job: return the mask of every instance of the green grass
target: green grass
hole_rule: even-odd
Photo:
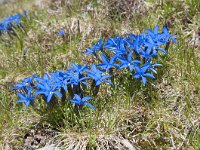
[[[91,148],[95,148],[99,147],[103,149],[107,148],[112,149],[116,145],[123,149],[124,147],[120,140],[126,139],[131,142],[136,149],[200,149],[200,124],[199,120],[200,112],[200,67],[198,53],[198,48],[195,48],[190,41],[194,32],[197,32],[200,24],[199,14],[200,2],[197,0],[185,0],[184,2],[165,0],[161,1],[149,0],[149,11],[143,14],[138,14],[130,15],[129,19],[123,15],[116,15],[116,12],[108,12],[111,1],[100,5],[95,1],[91,2],[86,0],[80,3],[78,1],[70,6],[63,2],[61,7],[59,6],[56,12],[53,2],[47,9],[34,8],[33,1],[27,2],[19,2],[0,7],[5,13],[0,15],[0,19],[12,14],[14,14],[28,8],[30,18],[22,20],[25,27],[25,33],[16,28],[18,37],[10,37],[7,35],[0,37],[0,102],[0,142],[3,149],[7,144],[12,149],[23,146],[23,138],[27,132],[36,126],[39,129],[50,124],[50,129],[55,129],[59,132],[53,142],[62,145],[64,149],[79,145],[78,149]],[[21,79],[34,73],[41,75],[45,72],[54,71],[67,68],[71,62],[84,63],[91,61],[83,56],[84,50],[101,37],[104,39],[117,35],[121,35],[124,28],[129,32],[136,33],[144,32],[146,28],[152,28],[157,24],[161,26],[167,24],[171,32],[177,34],[178,44],[171,44],[168,51],[169,55],[158,58],[158,61],[164,66],[158,70],[157,80],[152,82],[145,87],[131,79],[124,73],[119,73],[115,81],[116,86],[115,90],[104,84],[98,95],[92,102],[98,110],[94,111],[84,107],[78,118],[73,112],[73,110],[68,103],[63,107],[59,107],[49,112],[45,108],[39,113],[30,108],[26,110],[24,105],[16,104],[17,97],[15,92],[10,91],[10,83],[19,81]],[[65,28],[68,34],[65,39],[59,38],[55,35],[61,28]],[[93,10],[89,11],[85,11],[86,6],[91,3]]]

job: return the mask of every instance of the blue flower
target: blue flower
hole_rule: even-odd
[[[87,85],[87,82],[83,81],[90,78],[88,77],[83,77],[82,75],[82,77],[77,73],[71,73],[70,75],[68,84],[76,85],[80,85],[78,84],[81,83],[85,85]]]
[[[90,78],[89,77],[85,77],[85,75],[83,75],[84,71],[87,71],[87,67],[86,65],[84,66],[72,64],[74,67],[72,68],[70,68],[66,71],[68,76],[68,82],[67,84],[77,85],[76,86],[80,84],[81,83],[85,85],[87,85],[87,82],[83,81]]]
[[[162,38],[162,34],[159,33],[159,28],[160,27],[156,26],[154,27],[154,31],[152,31],[149,29],[146,30],[146,31],[148,34],[148,38],[151,38],[152,41],[159,46],[163,44],[165,44],[165,42],[161,40]]]
[[[176,45],[177,41],[174,37],[176,35],[172,34],[169,34],[168,30],[166,26],[164,26],[162,30],[163,32],[162,36],[163,34],[161,41],[162,39],[165,43],[168,42],[170,41],[168,40],[172,40],[174,44],[175,43]]]
[[[108,70],[113,67],[119,67],[119,65],[118,64],[114,64],[114,63],[116,60],[116,56],[113,56],[109,61],[103,53],[102,56],[102,63],[97,66],[100,67],[103,69]]]
[[[155,55],[157,52],[157,51],[161,51],[162,53],[167,54],[166,50],[162,48],[158,47],[163,44],[156,42],[158,41],[153,40],[153,38],[152,37],[148,37],[148,39],[145,43],[145,48],[146,46],[147,50],[148,48],[151,53],[151,49]]]
[[[117,46],[118,43],[117,40],[118,42],[118,37],[113,37],[115,38],[108,38],[108,39],[105,44],[105,47],[109,50],[113,50],[117,49],[118,44]]]
[[[113,38],[109,38],[106,43],[105,46],[107,49],[113,51],[116,56],[118,56],[123,55],[127,53],[127,51],[125,47],[127,43],[125,39],[122,37],[115,37]]]
[[[12,26],[18,26],[20,24],[21,20],[21,15],[19,14],[17,14],[13,16],[8,16],[8,17],[1,21],[0,22],[0,33],[7,32],[11,30],[12,28]]]
[[[40,83],[45,82],[51,82],[50,74],[49,73],[45,73],[42,78],[40,77],[35,78],[36,81]]]
[[[35,96],[32,95],[32,88],[29,88],[26,94],[27,95],[25,95],[21,93],[17,93],[17,95],[21,98],[15,102],[19,102],[17,103],[21,102],[24,102],[26,104],[26,108],[28,108],[29,104],[35,99]]]
[[[66,30],[62,29],[56,34],[59,36],[64,36],[65,35],[65,31]]]
[[[63,72],[65,71],[59,71],[57,72],[58,76],[59,79],[65,81],[65,80],[69,80],[69,71],[67,70],[68,71]]]
[[[145,34],[139,35],[129,34],[127,39],[126,40],[129,45],[128,47],[132,49],[137,53],[135,54],[140,54],[143,49],[143,47],[142,49],[145,39]]]
[[[48,82],[44,81],[45,82],[39,83],[37,81],[36,85],[37,83],[38,91],[34,93],[36,94],[34,95],[43,94],[44,94],[46,98],[47,102],[51,102],[50,101],[53,95],[55,95],[59,97],[60,99],[62,96],[62,94],[60,92],[56,91],[57,85],[52,85],[51,83],[51,86]]]
[[[63,91],[67,91],[68,87],[67,89],[67,84],[69,79],[62,76],[60,76],[64,74],[60,74],[64,72],[59,71],[59,72],[53,73],[51,77],[52,83],[53,84],[55,84],[53,85],[57,88],[56,89],[60,90],[62,88],[65,90]]]
[[[96,74],[94,73],[100,74],[105,72],[105,70],[101,70],[97,68],[95,64],[92,64],[91,66],[91,70],[87,69],[87,73]]]
[[[10,20],[6,19],[5,19],[1,22],[0,23],[1,32],[8,32],[10,30],[11,26],[10,22],[11,24]]]
[[[19,14],[15,14],[17,15],[11,16],[8,18],[10,21],[10,23],[13,23],[11,24],[16,26],[20,24],[21,20],[21,15]]]
[[[85,72],[88,67],[86,66],[88,65],[81,66],[83,65],[78,64],[77,66],[75,63],[72,63],[73,68],[71,69],[75,70],[73,71],[81,75]]]
[[[157,71],[153,68],[155,67],[159,67],[163,65],[156,63],[152,63],[151,65],[150,61],[147,61],[144,65],[144,66],[148,66],[148,69],[146,70],[150,70],[156,74],[157,74]]]
[[[148,32],[148,36],[149,36],[156,42],[160,44],[165,44],[162,42],[160,42],[162,36],[160,35],[163,35],[159,33],[159,26],[155,26],[153,31],[149,29],[146,30],[147,34]]]
[[[33,83],[35,78],[37,78],[37,77],[35,74],[31,76],[23,79],[23,80],[15,85],[13,89],[12,87],[12,90],[25,90],[26,92],[27,88],[28,87],[35,87],[33,85],[35,84]]]
[[[134,76],[133,77],[137,79],[141,78],[142,80],[143,85],[145,85],[147,81],[146,77],[148,77],[154,79],[156,78],[152,75],[153,74],[147,73],[147,69],[148,70],[150,66],[148,65],[144,65],[141,69],[139,66],[135,66],[136,73],[132,75]]]
[[[105,82],[109,84],[113,84],[110,82],[112,81],[106,80],[112,76],[110,75],[103,75],[102,71],[101,71],[98,69],[97,68],[93,63],[92,65],[92,69],[90,70],[88,70],[88,76],[92,78],[96,83],[96,86],[98,86],[103,82]]]
[[[76,104],[77,105],[84,106],[84,105],[89,107],[93,110],[95,110],[95,107],[91,104],[88,102],[85,101],[93,99],[90,97],[85,97],[81,98],[79,95],[75,94],[74,95],[74,99],[70,100],[71,102]]]
[[[129,67],[130,71],[132,72],[136,65],[137,67],[141,62],[138,60],[132,60],[132,56],[133,52],[131,51],[128,55],[127,59],[123,58],[124,57],[119,57],[118,60],[121,61],[122,64],[121,65],[119,68],[121,69],[124,68]]]
[[[160,33],[158,32],[159,28],[160,27],[156,26],[154,27],[154,31],[152,31],[149,29],[146,30],[146,31],[148,34],[148,36],[146,36],[146,42],[145,40],[144,44],[147,50],[148,49],[152,49],[154,51],[160,51],[165,54],[167,53],[165,49],[159,47],[162,45],[166,44],[171,39],[175,44],[176,42],[176,38],[175,40],[174,35],[169,34],[167,28],[165,27],[163,27],[163,33]]]
[[[160,51],[165,54],[168,52],[160,46],[162,46],[167,43],[171,40],[176,43],[175,35],[169,33],[166,27],[164,26],[161,33],[159,33],[159,27],[155,26],[153,31],[149,29],[146,30],[146,32],[139,35],[129,34],[125,37],[119,37],[109,38],[104,45],[102,38],[96,43],[92,45],[92,47],[87,49],[86,55],[93,54],[96,58],[100,59],[96,52],[100,51],[104,54],[101,55],[102,62],[98,65],[92,64],[90,70],[89,67],[90,66],[71,63],[72,67],[65,71],[61,71],[46,73],[41,77],[34,75],[23,80],[15,85],[14,89],[21,90],[17,93],[20,98],[17,102],[24,102],[26,105],[26,109],[30,104],[32,105],[36,95],[42,95],[48,103],[56,98],[62,98],[62,100],[66,100],[66,92],[68,91],[72,103],[82,106],[87,106],[94,110],[94,106],[86,101],[93,99],[90,97],[82,97],[85,93],[87,83],[87,79],[92,80],[93,95],[96,96],[100,88],[100,84],[104,82],[112,85],[112,81],[114,81],[114,76],[112,76],[114,67],[121,69],[126,68],[130,70],[132,74],[133,78],[140,79],[143,85],[146,85],[147,81],[147,78],[155,79],[153,73],[158,74],[154,67],[163,66],[157,63],[152,63],[153,57],[158,56],[158,52]],[[0,22],[0,34],[10,31],[14,33],[12,27],[20,25],[21,20],[22,16],[27,15],[25,11],[23,15],[21,15],[19,14],[5,18],[4,20]],[[63,28],[56,34],[59,36],[63,36],[66,34]],[[108,69],[110,74],[111,75],[106,74]],[[104,52],[106,48],[108,51]],[[81,93],[81,96],[77,95]],[[111,53],[111,57],[109,57]],[[117,62],[121,62],[120,64]],[[37,91],[34,93],[32,92]]]
[[[154,57],[159,55],[158,54],[156,50],[154,48],[152,51],[151,47],[149,47],[145,50],[142,50],[141,56],[143,56],[146,60],[150,60]]]
[[[103,50],[103,41],[101,38],[97,43],[93,44],[92,48],[87,48],[87,52],[85,54],[86,56],[92,54],[96,57],[98,57],[96,52],[102,50]]]

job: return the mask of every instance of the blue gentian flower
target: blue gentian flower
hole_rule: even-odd
[[[58,70],[58,77],[59,79],[65,81],[63,80],[68,80],[69,78],[69,74],[68,70],[66,71],[65,72],[60,70],[59,72]]]
[[[73,68],[70,68],[74,70],[74,72],[75,72],[81,75],[85,72],[88,67],[86,66],[88,65],[83,65],[83,66],[79,64],[77,65],[74,63],[72,63]]]
[[[50,101],[53,95],[55,95],[59,97],[60,99],[62,96],[62,94],[60,92],[56,91],[57,87],[57,85],[49,85],[49,83],[44,81],[45,82],[40,83],[36,83],[38,88],[37,92],[35,92],[35,95],[43,94],[46,98],[47,102],[51,102]]]
[[[36,81],[40,83],[47,82],[51,83],[49,82],[51,82],[50,74],[48,73],[46,73],[42,76],[44,77],[39,77],[35,78]]]
[[[103,75],[102,71],[101,71],[98,69],[97,68],[93,63],[92,65],[92,69],[90,70],[88,70],[88,76],[92,78],[96,83],[96,86],[98,86],[103,82],[105,82],[109,84],[113,84],[110,82],[112,81],[106,80],[112,76],[110,75]]]
[[[115,38],[108,38],[108,39],[105,44],[105,48],[107,48],[109,50],[113,50],[117,49],[117,42],[118,44],[117,40],[118,42],[118,37],[113,37]]]
[[[90,48],[87,48],[87,52],[84,54],[87,56],[91,54],[95,56],[96,57],[98,57],[96,52],[99,51],[103,50],[103,41],[101,38],[97,43],[93,44],[94,45]]]
[[[103,40],[101,38],[98,42],[93,45],[93,47],[95,50],[96,51],[104,49],[103,48]]]
[[[11,25],[9,20],[7,19],[3,20],[1,23],[0,21],[1,32],[4,33],[2,32],[7,32],[11,29]]]
[[[21,15],[19,14],[15,14],[17,15],[11,16],[7,19],[9,19],[11,24],[16,26],[20,24],[21,20]]]
[[[115,37],[113,38],[109,38],[106,43],[105,46],[107,49],[112,51],[117,57],[121,55],[123,55],[127,53],[127,51],[125,47],[125,46],[127,43],[123,37]]]
[[[143,49],[143,46],[145,38],[144,33],[143,35],[139,35],[129,34],[127,39],[126,40],[129,46],[128,47],[132,49],[137,53],[135,54],[140,54]]]
[[[83,75],[84,71],[87,71],[87,67],[86,65],[84,66],[72,64],[74,66],[73,68],[69,68],[67,71],[68,79],[69,79],[68,84],[77,85],[79,85],[81,83],[85,85],[87,85],[87,82],[84,81],[90,77],[86,77]]]
[[[172,39],[173,43],[175,43],[176,45],[177,41],[174,37],[175,35],[173,34],[169,34],[168,30],[166,26],[164,26],[162,30],[163,31],[162,35],[163,35],[161,40],[164,40],[165,43],[169,42],[170,39],[171,41]]]
[[[75,94],[74,95],[74,99],[70,100],[71,102],[76,104],[77,105],[84,106],[84,105],[89,107],[93,110],[95,110],[95,107],[91,104],[88,102],[85,101],[93,99],[90,97],[85,97],[81,98],[79,95]]]
[[[145,47],[147,47],[147,49],[152,50],[154,53],[155,54],[157,53],[154,51],[160,51],[165,54],[167,54],[166,50],[162,48],[158,47],[163,44],[158,43],[157,40],[155,43],[155,39],[154,41],[152,37],[148,37],[148,39],[145,43]]]
[[[136,65],[137,67],[141,62],[138,60],[133,60],[132,57],[133,52],[131,51],[128,55],[127,59],[123,58],[124,57],[119,57],[118,60],[122,62],[120,63],[122,63],[120,67],[119,66],[120,69],[128,67],[131,72],[132,72]]]
[[[142,80],[143,85],[146,85],[147,80],[146,77],[148,77],[154,79],[156,78],[152,75],[153,74],[147,73],[148,68],[149,70],[149,65],[144,65],[144,66],[140,68],[139,66],[135,66],[136,73],[132,75],[134,76],[133,77],[137,79],[141,78]]]
[[[155,67],[159,67],[163,65],[156,63],[152,63],[149,61],[148,61],[142,66],[148,66],[148,70],[150,70],[156,74],[157,74],[157,71],[153,68]]]
[[[14,88],[11,89],[15,90],[25,90],[26,92],[28,86],[29,87],[34,87],[34,79],[38,77],[34,74],[34,75],[31,76],[23,79],[23,80],[15,85]]]
[[[116,56],[113,56],[109,61],[104,53],[103,55],[102,53],[102,58],[101,56],[102,60],[102,63],[97,65],[99,66],[97,67],[101,67],[103,69],[108,70],[113,67],[119,67],[119,65],[118,64],[114,64],[116,60]]]
[[[142,50],[142,53],[139,55],[143,56],[146,60],[150,60],[154,57],[159,55],[158,54],[156,50],[155,49],[151,49],[151,47],[149,47],[145,50]]]
[[[13,16],[8,16],[8,17],[1,21],[0,22],[0,33],[7,32],[11,31],[12,30],[12,26],[18,26],[21,22],[21,18],[22,18],[21,14],[17,14]]]
[[[92,64],[91,66],[91,70],[87,69],[87,73],[89,73],[94,74],[92,73],[96,74],[95,73],[99,74],[100,72],[100,74],[105,72],[105,70],[101,70],[97,68],[95,64]]]
[[[80,85],[78,84],[81,83],[85,85],[88,85],[87,82],[84,81],[87,79],[89,79],[89,77],[82,77],[77,73],[72,73],[69,78],[69,80],[68,84],[76,85]]]
[[[64,36],[65,35],[65,31],[66,30],[62,29],[56,34],[59,36]]]
[[[146,31],[148,34],[148,38],[152,38],[151,39],[155,44],[159,46],[163,44],[164,44],[166,43],[161,40],[162,38],[162,34],[159,33],[159,28],[160,27],[156,26],[154,27],[154,31],[152,31],[149,29],[146,30]]]
[[[162,36],[160,35],[163,35],[159,33],[159,27],[157,26],[155,26],[153,31],[149,29],[146,30],[146,31],[149,37],[150,36],[154,41],[155,42],[161,45],[162,44],[166,44],[160,41]]]
[[[52,77],[51,81],[52,79],[52,84],[55,84],[53,85],[57,88],[56,89],[60,90],[62,88],[65,90],[63,91],[67,91],[67,87],[68,81],[69,79],[59,75],[62,73],[60,72],[61,71],[57,72],[53,74],[52,73],[51,79]]]
[[[159,29],[158,26],[155,26],[154,31],[152,31],[149,29],[146,30],[146,31],[148,34],[147,39],[144,44],[146,45],[144,46],[153,50],[153,51],[157,50],[155,51],[160,51],[165,54],[167,53],[165,49],[159,47],[162,45],[167,44],[165,43],[169,42],[170,38],[175,44],[176,42],[176,38],[175,40],[174,35],[169,34],[167,28],[165,27],[163,27],[163,33],[159,33],[158,30]]]
[[[29,104],[36,98],[34,97],[36,96],[32,95],[32,88],[29,88],[25,96],[24,94],[18,92],[17,95],[21,98],[15,102],[19,102],[17,103],[21,102],[24,102],[26,104],[26,108],[28,108]]]

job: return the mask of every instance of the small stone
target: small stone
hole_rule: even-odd
[[[56,148],[57,147],[53,144],[49,145],[48,145],[42,148],[36,149],[39,150],[58,150],[60,149]]]
[[[135,150],[135,149],[131,143],[126,139],[125,139],[120,142],[129,150]]]
[[[11,149],[8,144],[7,142],[4,148],[4,150],[10,150]]]

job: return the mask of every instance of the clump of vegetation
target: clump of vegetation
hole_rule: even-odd
[[[27,15],[27,11],[23,11],[25,12],[22,14],[18,14],[11,16],[9,16],[1,21],[0,22],[0,34],[7,33],[13,34],[16,35],[15,28],[18,27],[22,29],[23,29],[23,25],[21,23],[22,17]]]
[[[47,102],[49,108],[55,107],[53,105],[61,103],[58,99],[62,99],[62,104],[66,108],[65,102],[69,101],[79,106],[78,108],[77,106],[75,111],[79,111],[77,109],[81,109],[84,105],[88,106],[95,111],[95,107],[87,101],[93,99],[90,97],[85,97],[88,92],[91,91],[90,94],[93,94],[93,97],[96,97],[99,91],[100,85],[104,82],[109,84],[113,86],[119,83],[114,83],[114,79],[116,82],[117,80],[116,72],[123,70],[127,76],[130,75],[134,78],[142,81],[143,85],[146,85],[147,81],[147,77],[153,79],[155,79],[154,75],[149,72],[157,73],[155,67],[163,65],[157,63],[153,63],[155,57],[159,57],[159,52],[162,52],[162,54],[167,54],[167,52],[164,48],[160,47],[168,43],[167,49],[171,39],[175,44],[176,42],[174,35],[168,33],[167,27],[163,27],[162,33],[159,33],[159,29],[157,25],[153,31],[147,28],[146,32],[139,35],[129,34],[125,37],[119,37],[109,38],[104,44],[101,38],[96,44],[95,44],[90,48],[87,49],[86,55],[94,55],[95,59],[99,60],[100,64],[95,65],[94,62],[91,66],[72,63],[72,67],[65,71],[61,71],[49,73],[47,73],[41,78],[35,75],[24,79],[22,82],[17,83],[13,89],[20,91],[17,93],[20,98],[17,102],[25,102],[27,109],[30,103],[34,108],[38,108],[35,103],[36,96],[39,95]],[[58,35],[64,36],[64,31],[60,30]],[[113,82],[109,81],[110,77]]]

